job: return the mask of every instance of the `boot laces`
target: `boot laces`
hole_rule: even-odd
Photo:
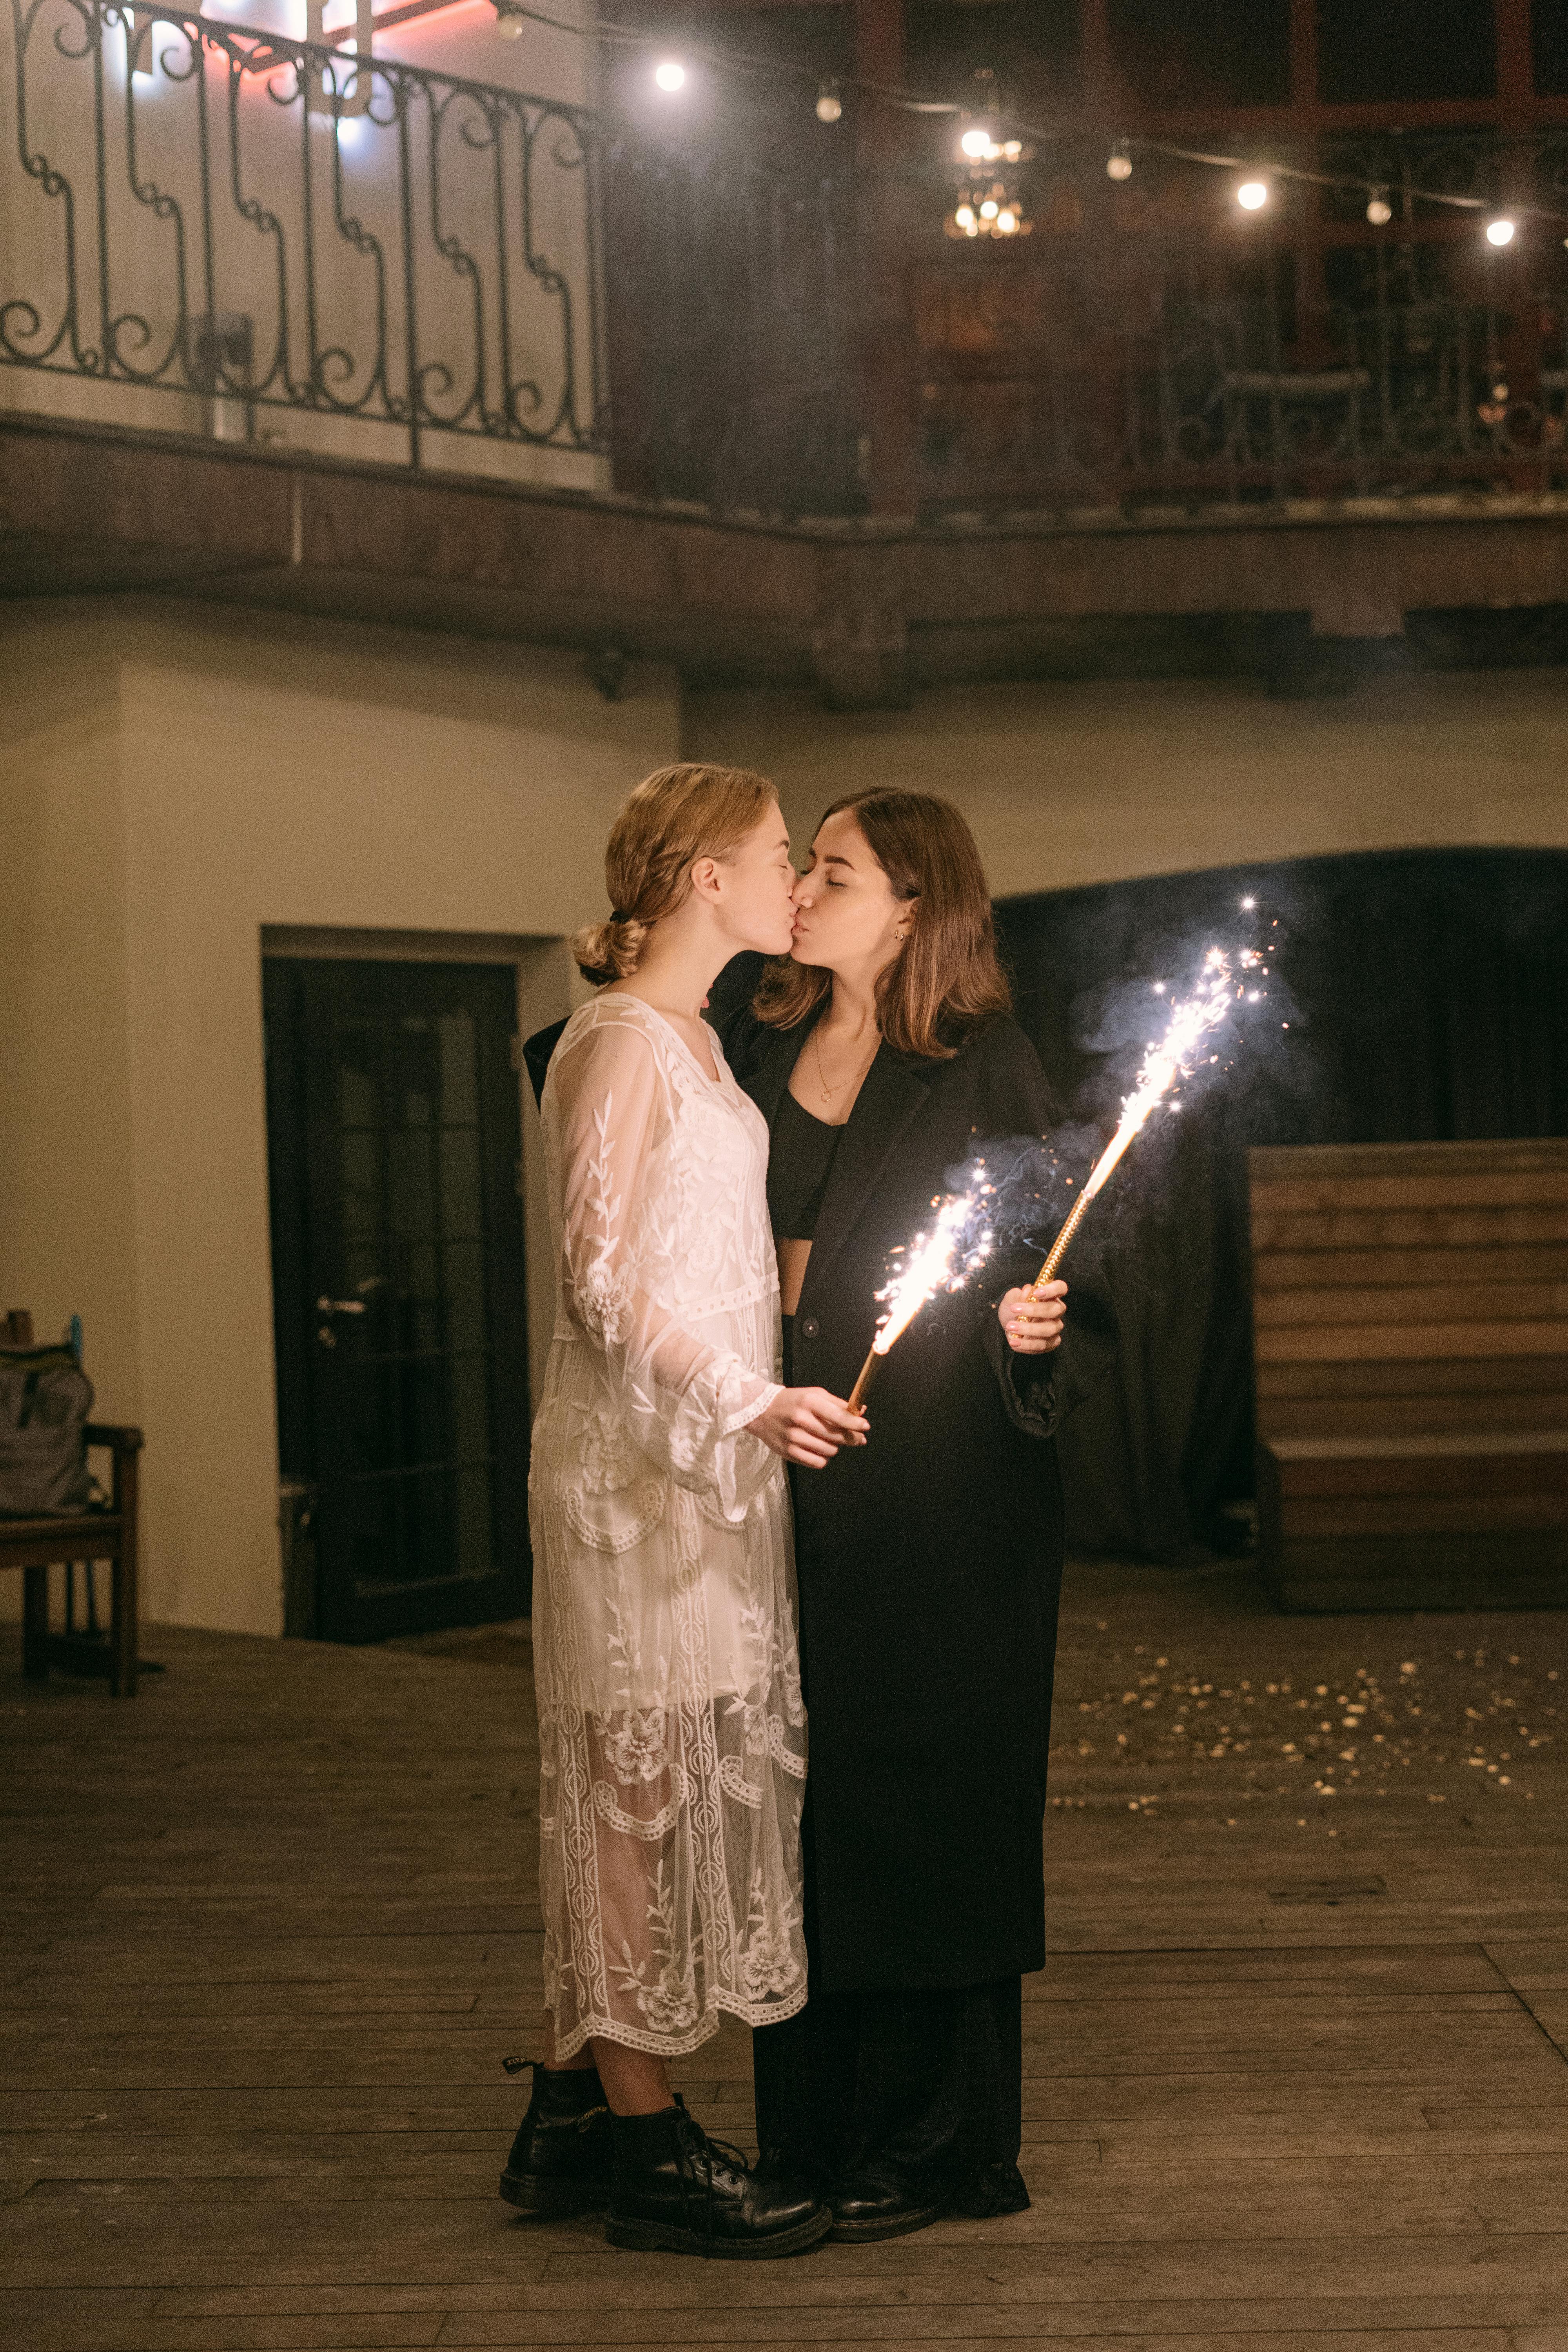
[[[733,2170],[743,2183],[751,2170],[742,2150],[708,2134],[685,2107],[684,2098],[678,2092],[674,2099],[681,2119],[678,2128],[683,2208],[687,2210],[689,2227],[689,2191],[700,2185],[703,2193],[703,2224],[706,2236],[714,2235],[716,2188],[715,2174],[721,2165]]]

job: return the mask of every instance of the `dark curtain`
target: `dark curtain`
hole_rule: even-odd
[[[1568,851],[1459,850],[1363,854],[1205,872],[1015,898],[996,909],[1016,986],[1018,1013],[1070,1118],[1094,1131],[1071,1135],[1063,1153],[1086,1168],[1108,1133],[1134,1062],[1127,984],[1187,968],[1205,941],[1245,936],[1239,900],[1256,895],[1265,923],[1279,921],[1277,1009],[1290,1029],[1261,1024],[1229,1073],[1171,1117],[1157,1116],[1088,1216],[1063,1274],[1097,1255],[1115,1289],[1123,1334],[1120,1372],[1068,1423],[1061,1443],[1071,1548],[1170,1559],[1216,1537],[1226,1502],[1252,1494],[1253,1394],[1245,1153],[1248,1145],[1556,1137],[1568,1134]]]

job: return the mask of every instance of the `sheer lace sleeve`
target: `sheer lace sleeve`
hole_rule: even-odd
[[[776,1459],[748,1427],[780,1392],[777,1385],[745,1367],[732,1352],[705,1341],[663,1301],[677,1244],[648,1203],[668,1196],[668,1186],[646,1181],[668,1126],[659,1059],[647,1035],[627,1021],[595,1025],[555,1057],[549,1075],[559,1119],[561,1297],[566,1316],[602,1358],[617,1413],[637,1448],[679,1485],[700,1493],[727,1521],[739,1522],[771,1474]]]

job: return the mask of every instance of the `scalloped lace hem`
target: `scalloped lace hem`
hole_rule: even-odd
[[[599,2038],[658,2057],[672,2058],[689,2055],[718,2033],[722,2014],[728,2014],[754,2028],[783,2021],[798,2013],[805,2007],[808,1990],[804,1984],[798,1991],[776,2000],[751,2003],[737,1996],[719,1995],[694,2027],[683,2035],[661,2035],[607,2019],[593,2019],[556,2041],[554,2063],[560,2064],[581,2051],[591,2039]]]

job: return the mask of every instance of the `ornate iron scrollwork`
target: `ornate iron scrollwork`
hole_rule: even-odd
[[[201,405],[183,421],[241,415],[248,430],[301,437],[275,414],[399,427],[411,460],[432,432],[588,456],[605,455],[600,238],[591,215],[597,121],[589,109],[226,25],[140,0],[11,0],[14,173],[0,196],[9,218],[7,284],[0,284],[0,364],[191,397]],[[244,338],[214,323],[244,320]]]

